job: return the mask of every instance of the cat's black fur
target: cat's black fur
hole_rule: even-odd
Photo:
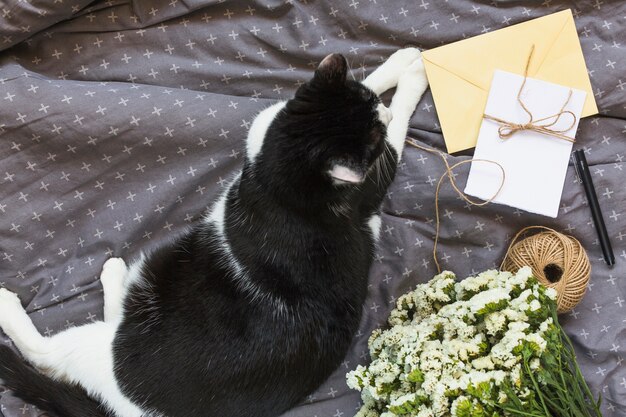
[[[247,160],[241,174],[228,193],[224,228],[232,253],[243,270],[237,274],[225,257],[216,228],[203,220],[182,237],[148,256],[142,268],[143,283],[132,287],[125,302],[125,314],[114,343],[115,374],[124,394],[143,406],[169,417],[275,417],[298,403],[319,386],[342,362],[359,324],[375,242],[368,221],[377,212],[395,172],[397,156],[385,141],[385,127],[377,115],[378,96],[359,83],[346,79],[347,65],[343,56],[334,55],[324,60],[309,83],[302,85],[269,127],[261,151],[252,162]],[[335,184],[328,172],[336,162],[366,176],[361,184]]]

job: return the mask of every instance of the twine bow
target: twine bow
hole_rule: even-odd
[[[523,109],[529,116],[529,121],[523,124],[519,124],[486,114],[482,117],[495,122],[500,125],[498,132],[500,138],[504,140],[509,138],[519,131],[529,130],[561,139],[574,143],[575,139],[564,134],[576,125],[577,119],[574,113],[564,108],[569,104],[572,94],[571,88],[566,101],[558,112],[550,116],[535,120],[533,115],[523,102],[521,96],[523,90],[527,79],[529,66],[534,50],[533,44],[529,54],[524,74],[524,79],[517,95],[517,100]],[[572,120],[568,127],[561,129],[552,128],[558,123],[561,118],[570,115]]]

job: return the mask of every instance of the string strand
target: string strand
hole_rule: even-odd
[[[437,268],[438,274],[442,271],[437,256],[437,249],[440,233],[439,193],[443,182],[447,176],[453,188],[462,200],[473,206],[479,207],[488,204],[494,200],[503,188],[506,176],[503,166],[497,162],[483,159],[474,159],[462,160],[450,166],[445,153],[438,150],[425,147],[409,140],[405,140],[408,145],[439,156],[445,164],[445,171],[440,177],[437,184],[435,196],[435,203],[436,225],[435,236],[433,250],[433,259]],[[502,174],[500,185],[491,198],[483,201],[479,201],[471,199],[461,190],[456,182],[454,174],[454,169],[462,165],[473,162],[488,163],[498,166]]]

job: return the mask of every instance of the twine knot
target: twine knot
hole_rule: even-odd
[[[511,124],[506,124],[500,127],[498,130],[500,137],[507,137],[511,136],[518,131],[523,130],[530,130],[535,126],[530,123],[522,124],[509,123]]]

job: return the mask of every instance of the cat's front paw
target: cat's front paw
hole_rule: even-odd
[[[421,52],[416,48],[405,48],[397,51],[390,56],[382,65],[366,78],[363,84],[379,95],[392,88],[397,86],[400,76],[417,60],[421,59]]]
[[[419,92],[419,91],[423,92],[428,85],[424,64],[421,57],[411,62],[401,75],[398,84],[398,89],[412,89]]]
[[[21,308],[21,303],[18,296],[14,293],[4,288],[0,288],[0,306],[7,305],[11,305],[11,304],[20,306]]]
[[[121,285],[125,279],[127,272],[127,266],[122,258],[110,258],[104,263],[101,274],[100,278],[106,292],[107,288],[106,287]]]
[[[125,262],[122,258],[118,258],[112,257],[107,260],[103,265],[102,273],[103,271],[103,273],[111,271],[124,271],[126,270],[126,266]]]
[[[16,294],[4,288],[0,288],[0,327],[6,330],[6,326],[10,325],[11,320],[20,312],[23,310],[20,300]]]
[[[423,62],[421,58],[413,61],[410,65],[401,75],[399,79],[397,89],[392,102],[392,111],[395,115],[398,111],[412,114],[421,98],[428,85],[428,83]]]
[[[416,48],[411,47],[407,48],[400,49],[392,54],[385,63],[385,65],[388,64],[397,70],[402,71],[410,67],[413,62],[418,59],[421,59],[421,54],[420,50]]]

